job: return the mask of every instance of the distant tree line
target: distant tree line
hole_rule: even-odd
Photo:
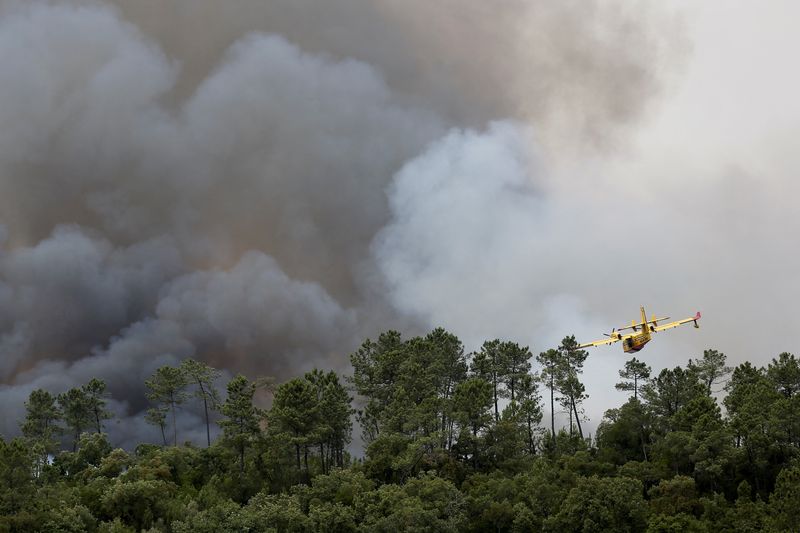
[[[583,367],[588,354],[570,337],[535,357],[527,347],[501,340],[486,341],[476,353],[467,354],[460,340],[441,328],[407,340],[392,330],[364,343],[350,356],[353,372],[347,378],[317,369],[281,384],[237,375],[228,382],[224,396],[217,388],[222,373],[194,359],[159,368],[145,383],[151,405],[144,419],[159,429],[161,444],[141,444],[133,450],[114,449],[103,430],[111,417],[105,383],[97,379],[58,395],[39,389],[29,394],[21,437],[0,441],[0,531],[196,532],[273,531],[648,531],[800,531],[800,364],[794,354],[782,353],[763,368],[746,363],[730,368],[724,354],[712,349],[680,366],[656,373],[636,357],[624,363],[616,388],[631,395],[621,406],[607,411],[594,436],[585,434]],[[207,439],[203,447],[180,443],[179,412],[189,400],[202,415]],[[363,460],[347,453],[355,418],[359,423],[365,448]],[[253,402],[259,389],[272,396],[271,408],[263,409]],[[212,423],[222,429],[219,439],[212,440]]]

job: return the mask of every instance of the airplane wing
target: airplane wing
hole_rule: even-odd
[[[691,322],[695,322],[695,328],[700,326],[696,323],[701,317],[700,312],[696,312],[698,313],[693,317],[680,320],[676,321],[656,327],[653,331],[656,332],[662,331],[680,326],[681,325]]]
[[[633,325],[628,326],[624,327],[616,328],[616,331],[622,331],[632,329],[641,329],[641,322],[638,322]],[[671,317],[661,317],[657,318],[654,316],[646,322],[649,324],[656,324],[662,321],[667,320]]]
[[[580,349],[588,347],[600,346],[605,345],[609,345],[622,340],[618,337],[611,337],[606,339],[591,342],[579,345],[578,348]]]

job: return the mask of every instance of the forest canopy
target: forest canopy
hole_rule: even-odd
[[[316,369],[279,384],[264,378],[234,376],[221,391],[221,372],[189,358],[178,366],[161,366],[145,384],[151,406],[144,418],[160,430],[161,443],[142,443],[132,450],[116,449],[103,429],[113,418],[104,381],[98,379],[61,393],[39,389],[29,394],[20,437],[0,440],[0,531],[196,532],[255,531],[792,531],[800,525],[800,363],[794,355],[782,352],[763,368],[746,363],[730,368],[723,353],[710,349],[684,365],[655,371],[635,357],[620,368],[617,389],[630,393],[627,402],[607,411],[594,436],[586,433],[582,406],[588,397],[581,375],[588,352],[578,349],[573,336],[535,356],[528,347],[499,339],[487,341],[475,353],[466,353],[459,338],[440,328],[424,336],[405,339],[393,330],[365,342],[350,357],[353,374],[344,376]],[[181,441],[176,419],[190,401],[203,413],[207,433],[202,447]],[[363,434],[363,458],[349,452],[354,427]],[[212,439],[212,424],[221,428],[220,438]],[[268,410],[258,398],[270,397]]]

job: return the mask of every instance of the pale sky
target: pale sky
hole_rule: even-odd
[[[796,66],[800,40],[797,23],[800,18],[800,4],[795,2],[691,1],[669,3],[681,15],[688,47],[684,64],[633,136],[631,146],[606,163],[604,172],[654,198],[679,188],[691,207],[682,213],[683,217],[696,219],[698,237],[705,240],[705,247],[691,247],[692,255],[685,258],[699,274],[682,289],[680,279],[670,279],[670,272],[655,264],[647,286],[654,287],[665,281],[680,298],[672,297],[669,310],[639,295],[658,291],[626,284],[624,259],[618,265],[620,276],[607,282],[619,286],[621,298],[628,303],[629,311],[610,325],[622,325],[637,317],[639,302],[651,313],[689,316],[697,309],[704,313],[699,331],[688,326],[660,335],[637,356],[657,369],[684,363],[687,356],[700,356],[706,347],[724,351],[734,365],[747,359],[762,366],[781,351],[796,352],[798,270],[779,266],[797,264],[800,210],[797,206],[797,175],[800,170],[800,72]],[[586,369],[595,397],[615,401],[606,391],[616,382],[616,371],[629,358],[617,347],[593,349]],[[685,228],[687,221],[664,218],[663,226],[646,229],[655,240],[674,226]],[[693,204],[692,198],[704,185],[713,184],[705,204]],[[708,211],[724,210],[728,205],[731,209],[717,221],[707,221]],[[595,421],[603,406],[590,402]],[[619,228],[622,235],[635,228]],[[584,330],[579,333],[592,337],[593,332]],[[748,176],[741,181],[730,174]],[[719,261],[717,255],[726,255],[726,261]],[[717,283],[721,275],[727,283]]]

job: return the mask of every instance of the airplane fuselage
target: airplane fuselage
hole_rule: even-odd
[[[639,352],[652,338],[650,332],[642,332],[642,333],[624,338],[622,342],[624,352],[626,353]]]

